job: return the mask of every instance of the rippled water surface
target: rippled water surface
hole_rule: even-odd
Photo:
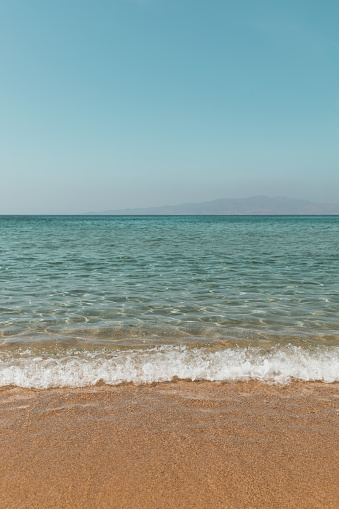
[[[0,219],[0,291],[1,335],[3,347],[58,344],[62,347],[130,346],[135,345],[179,344],[229,346],[235,345],[314,344],[338,345],[339,303],[339,217],[194,216],[190,217],[119,217],[115,216],[4,217]]]

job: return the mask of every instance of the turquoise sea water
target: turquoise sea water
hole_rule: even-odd
[[[44,370],[48,362],[65,367],[65,363],[76,360],[81,368],[97,366],[98,362],[116,362],[115,370],[122,370],[117,380],[134,380],[133,376],[123,376],[123,361],[143,370],[148,361],[154,364],[156,357],[178,367],[166,377],[180,376],[179,365],[186,355],[185,366],[192,366],[202,355],[207,363],[221,355],[254,355],[256,362],[266,362],[269,356],[283,355],[288,357],[298,355],[329,356],[337,362],[339,339],[339,216],[123,216],[1,216],[0,221],[0,351],[4,383],[17,383],[9,377],[17,369],[27,370],[33,361],[42,363],[36,370]],[[106,377],[91,374],[93,379],[83,377],[83,383],[93,383]],[[243,363],[254,363],[246,357]],[[105,366],[112,377],[112,368]]]

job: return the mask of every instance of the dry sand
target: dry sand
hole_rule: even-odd
[[[123,385],[118,387],[100,386],[77,389],[29,390],[12,387],[2,388],[0,392],[1,439],[0,452],[0,508],[147,508],[158,509],[181,508],[339,508],[339,432],[338,428],[339,384],[295,383],[286,387],[274,387],[256,383],[218,383],[177,381],[146,386]]]

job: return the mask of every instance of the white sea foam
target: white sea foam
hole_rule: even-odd
[[[166,381],[170,381],[175,377],[182,379],[218,381],[245,380],[256,380],[271,383],[287,383],[292,380],[333,382],[339,380],[339,347],[317,347],[308,349],[294,346],[277,347],[269,350],[257,348],[232,348],[215,351],[204,348],[191,348],[169,346],[147,350],[132,350],[110,353],[86,352],[52,356],[37,355],[27,352],[15,357],[8,354],[0,354],[0,386],[13,385],[29,388],[78,387],[93,385],[100,381],[113,385],[125,382],[133,382],[137,384]]]

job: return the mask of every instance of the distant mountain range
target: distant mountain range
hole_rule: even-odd
[[[339,214],[339,205],[330,205],[315,203],[308,201],[283,197],[278,197],[254,196],[254,197],[235,199],[220,199],[199,203],[187,203],[173,206],[169,205],[155,207],[114,210],[109,210],[93,214],[104,215],[335,215]]]

